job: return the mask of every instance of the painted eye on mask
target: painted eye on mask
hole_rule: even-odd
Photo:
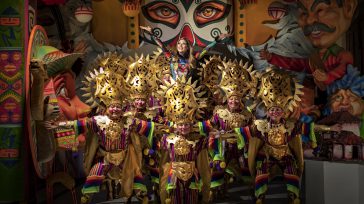
[[[176,28],[179,23],[180,19],[180,15],[179,11],[176,6],[168,2],[160,1],[154,1],[156,2],[151,2],[143,6],[142,9],[143,15],[150,21],[154,23],[161,23],[166,25],[172,28]]]
[[[224,20],[229,14],[231,9],[231,5],[218,1],[208,1],[210,2],[205,2],[198,6],[195,11],[194,14],[194,18],[196,25],[200,28],[209,25],[209,24],[218,22]]]

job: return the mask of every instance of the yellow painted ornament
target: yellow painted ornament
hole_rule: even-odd
[[[155,163],[154,159],[150,159],[149,161],[149,165],[153,166]]]
[[[146,156],[149,155],[149,149],[147,148],[143,150],[143,154]]]
[[[219,167],[223,169],[226,168],[226,163],[222,161],[223,162],[220,162],[219,166],[221,166]]]

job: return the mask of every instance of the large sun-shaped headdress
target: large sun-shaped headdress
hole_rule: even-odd
[[[105,52],[101,54],[91,63],[91,70],[98,70],[101,68],[106,71],[110,71],[118,74],[124,77],[124,79],[126,78],[128,71],[128,67],[130,63],[129,60],[116,52]]]
[[[219,83],[219,78],[221,75],[222,70],[218,67],[222,67],[223,65],[223,61],[220,56],[218,56],[214,55],[209,58],[204,60],[205,62],[201,64],[200,75],[202,79],[201,83],[208,87],[213,93]]]
[[[298,80],[291,75],[291,74],[286,71],[278,69],[269,69],[264,73],[260,77],[261,81],[260,88],[258,96],[263,102],[267,108],[267,110],[272,107],[279,107],[284,110],[288,110],[293,111],[293,108],[298,106],[297,102],[301,101],[300,96],[304,93],[300,89],[304,87],[296,81]]]
[[[153,52],[152,61],[156,66],[156,72],[158,79],[162,79],[161,80],[167,75],[170,75],[170,61],[164,54],[161,48],[158,48],[157,50]]]
[[[254,96],[256,92],[257,83],[257,79],[255,75],[255,71],[253,71],[253,65],[249,66],[248,67],[248,63],[243,64],[242,60],[239,62],[235,60],[233,61],[229,60],[228,62],[223,62],[223,66],[219,66],[222,73],[219,85],[220,89],[224,92],[224,100],[232,96],[237,96],[241,98],[249,97],[250,96]]]
[[[99,55],[91,65],[93,69],[92,71],[85,75],[85,80],[83,81],[84,87],[80,88],[86,93],[82,96],[87,98],[86,102],[93,108],[98,106],[102,104],[107,106],[116,101],[122,103],[124,98],[127,94],[125,87],[125,83],[126,71],[128,70],[128,66],[129,62],[124,58],[123,59],[121,55],[117,55],[117,53],[107,52]]]
[[[180,123],[189,123],[193,122],[202,118],[203,111],[200,109],[206,107],[206,103],[204,98],[201,98],[204,93],[200,90],[201,88],[196,86],[197,81],[192,84],[190,79],[186,80],[185,76],[179,78],[175,81],[172,79],[171,83],[165,81],[165,85],[162,85],[160,90],[158,92],[159,96],[163,97],[164,99],[165,113],[168,119],[169,120],[177,124]]]
[[[130,60],[134,61],[129,65],[129,69],[126,80],[126,87],[128,90],[131,99],[140,98],[144,98],[146,99],[150,97],[152,93],[156,91],[158,87],[157,83],[156,70],[156,66],[147,54],[145,58],[142,54],[141,58],[137,56],[133,59]]]

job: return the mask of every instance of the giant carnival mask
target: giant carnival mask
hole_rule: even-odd
[[[172,46],[176,45],[177,41],[180,37],[185,37],[194,45],[205,46],[210,42],[214,41],[216,37],[223,33],[227,33],[233,31],[233,11],[232,6],[233,2],[231,0],[203,1],[198,0],[194,1],[190,0],[160,0],[156,1],[152,0],[145,0],[142,9],[142,25],[149,25],[154,28],[153,33],[157,35],[162,41]]]
[[[330,107],[332,111],[332,112],[336,112],[347,111],[353,115],[354,116],[360,117],[361,115],[364,111],[364,105],[363,101],[360,96],[359,96],[354,93],[349,89],[341,89],[338,91],[330,97]]]
[[[364,77],[360,75],[360,71],[356,68],[355,69],[352,65],[348,65],[347,72],[342,79],[336,81],[328,87],[327,91],[329,96],[329,107],[332,112],[337,112],[346,111],[356,117],[360,118],[364,112],[364,102],[362,98],[364,95]]]
[[[327,48],[334,44],[348,29],[350,25],[355,11],[357,6],[357,0],[301,0],[298,2],[299,12],[298,21],[299,25],[303,28],[304,33],[309,39],[315,47],[320,48]]]
[[[77,53],[68,54],[48,45],[49,43],[45,30],[40,26],[35,26],[30,36],[27,61],[26,80],[27,98],[28,98],[26,106],[29,114],[27,119],[29,134],[30,145],[35,169],[39,177],[45,178],[51,174],[51,168],[44,168],[51,163],[56,150],[54,146],[54,135],[45,129],[41,121],[44,120],[60,119],[73,120],[86,116],[91,107],[81,101],[76,94],[75,89],[75,76],[70,70],[75,61],[83,54]],[[57,149],[61,149],[71,143],[62,143],[67,145],[63,147],[59,139],[63,139],[57,136]],[[72,140],[72,144],[78,144],[76,136],[74,141]],[[39,62],[34,64],[34,60]],[[33,63],[30,63],[32,59]]]

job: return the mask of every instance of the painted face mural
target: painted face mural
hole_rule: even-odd
[[[303,29],[304,33],[309,39],[315,47],[321,48],[327,48],[334,44],[348,29],[357,6],[357,0],[301,0],[298,2],[299,10],[298,23]]]
[[[190,0],[145,0],[142,9],[142,14],[141,25],[149,25],[154,28],[153,32],[165,43],[171,46],[175,46],[179,37],[185,37],[194,45],[205,46],[210,42],[214,41],[214,38],[218,36],[222,33],[228,33],[232,31],[233,27],[233,17],[232,0],[218,0],[212,1]],[[145,36],[146,40],[150,41],[149,36]]]
[[[350,90],[340,89],[339,91],[334,94],[330,97],[330,107],[333,112],[347,111],[353,115],[359,117],[363,114],[364,110],[364,103],[362,99],[351,91]]]

